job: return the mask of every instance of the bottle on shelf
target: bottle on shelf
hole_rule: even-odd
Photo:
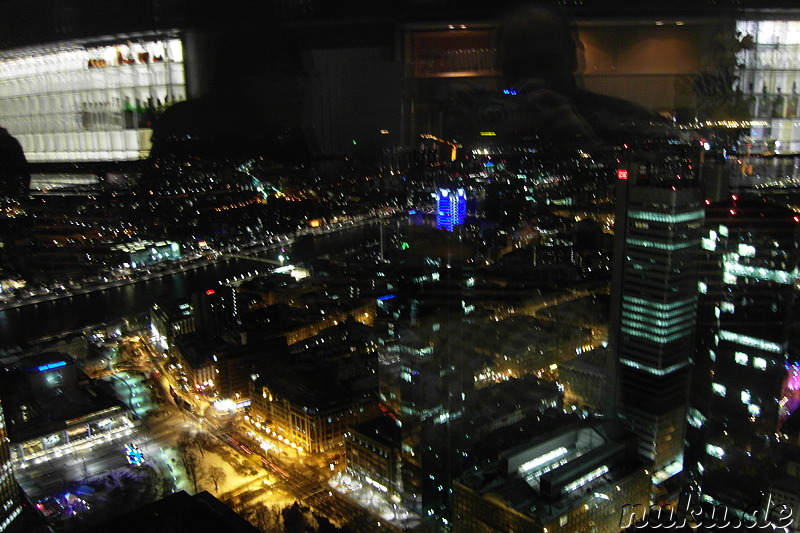
[[[148,127],[145,124],[146,107],[137,97],[135,107],[135,113],[136,125],[137,129]]]
[[[768,89],[766,82],[762,85],[761,99],[758,116],[768,118],[772,116],[772,101]]]
[[[798,115],[798,101],[797,82],[795,81],[792,86],[791,93],[787,99],[786,111],[785,118],[796,118]]]
[[[103,130],[113,129],[112,114],[108,102],[101,102],[99,111],[100,117],[100,121]]]
[[[125,60],[125,64],[132,65],[136,63],[133,52],[131,43],[129,42],[128,41],[127,48],[127,55]]]
[[[84,130],[91,130],[91,121],[90,116],[89,105],[86,101],[81,104],[80,121],[81,125]]]
[[[754,91],[754,84],[750,82],[748,90],[749,94],[748,101],[748,107],[751,117],[756,117],[758,113],[758,101]]]
[[[124,129],[136,129],[135,114],[135,109],[128,98],[126,97],[123,104],[123,125]]]
[[[785,101],[779,86],[776,90],[776,94],[772,102],[772,111],[771,118],[783,118],[784,114],[784,109]]]
[[[99,110],[100,103],[89,103],[89,109],[90,125],[89,129],[93,131],[101,129],[101,116]]]
[[[110,112],[110,119],[112,123],[112,129],[118,130],[123,129],[125,125],[124,120],[124,112],[121,106],[118,98],[114,98],[113,102],[110,105],[109,114]]]
[[[143,118],[143,123],[145,128],[152,128],[155,121],[155,110],[153,105],[153,101],[152,97],[148,97],[147,104],[144,109]]]
[[[139,63],[145,64],[150,63],[150,53],[147,48],[145,43],[141,40],[139,43],[141,50],[137,55]]]
[[[160,41],[156,41],[153,45],[152,62],[164,62],[164,44]]]

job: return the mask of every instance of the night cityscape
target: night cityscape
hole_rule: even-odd
[[[542,0],[538,2],[455,0],[358,1],[278,0],[100,2],[89,0],[0,1],[0,533],[158,533],[275,532],[608,533],[660,529],[700,531],[747,529],[800,533],[800,30],[800,4],[778,0],[679,0],[664,4],[621,0]]]

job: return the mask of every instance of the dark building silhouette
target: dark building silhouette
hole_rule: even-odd
[[[182,490],[157,501],[116,517],[108,521],[85,530],[85,533],[105,533],[111,531],[122,533],[139,533],[143,531],[155,533],[217,533],[221,532],[242,533],[259,533],[258,529],[206,491],[192,496]]]
[[[0,126],[0,198],[19,200],[27,197],[31,179],[25,155],[19,142],[4,129]]]

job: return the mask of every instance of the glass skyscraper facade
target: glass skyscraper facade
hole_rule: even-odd
[[[652,462],[656,473],[666,477],[681,471],[686,410],[697,303],[697,251],[699,247],[704,214],[699,192],[695,187],[676,182],[656,182],[634,167],[618,174],[617,201],[612,302],[611,342],[616,354],[616,407],[612,410],[640,436],[640,455]]]
[[[797,216],[792,210],[771,205],[763,198],[749,198],[732,195],[729,201],[709,206],[702,244],[702,274],[698,283],[700,297],[696,359],[688,421],[687,472],[691,481],[709,501],[716,501],[741,509],[758,500],[758,491],[769,485],[774,445],[780,439],[781,425],[797,404],[793,389],[796,358],[788,351],[795,287],[798,275]]]
[[[18,526],[21,521],[19,517],[22,512],[22,503],[20,491],[14,478],[5,422],[2,409],[2,404],[0,404],[0,531],[10,531]]]

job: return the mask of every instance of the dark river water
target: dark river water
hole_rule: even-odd
[[[266,263],[239,259],[235,259],[155,279],[56,300],[0,311],[0,348],[26,344],[42,338],[100,323],[112,324],[146,312],[158,297],[186,299],[194,292],[208,289],[218,285],[220,281],[257,270],[263,272],[270,266]],[[377,223],[324,235],[299,237],[293,245],[285,247],[291,263],[297,263],[328,254],[337,254],[347,250],[361,247],[379,239],[379,229]],[[264,257],[276,258],[280,252],[264,252]]]

